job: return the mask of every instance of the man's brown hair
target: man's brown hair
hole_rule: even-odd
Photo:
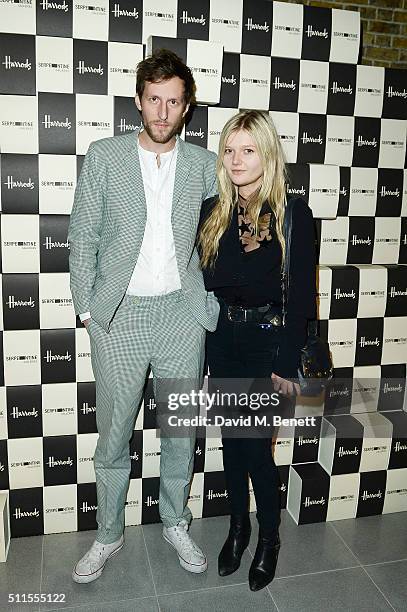
[[[167,80],[173,77],[179,77],[184,83],[184,98],[185,104],[195,103],[195,92],[196,88],[194,79],[190,69],[177,54],[167,49],[157,49],[153,54],[142,61],[138,63],[137,69],[136,92],[141,100],[145,85],[145,82],[157,82],[163,80]]]

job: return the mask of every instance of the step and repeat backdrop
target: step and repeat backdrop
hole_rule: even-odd
[[[122,0],[63,0],[59,1],[3,0],[0,4],[0,168],[1,176],[0,489],[9,491],[12,536],[96,529],[96,490],[92,458],[96,444],[95,391],[87,332],[75,318],[69,287],[67,231],[75,186],[90,141],[134,131],[141,123],[134,101],[136,64],[157,46],[173,49],[188,62],[196,78],[198,104],[181,135],[188,141],[216,152],[224,121],[244,107],[271,112],[289,163],[288,194],[302,196],[311,206],[316,222],[320,334],[330,341],[336,377],[322,402],[296,402],[296,416],[314,415],[314,427],[285,429],[274,442],[274,455],[280,471],[282,504],[298,523],[320,521],[407,510],[407,424],[406,401],[407,324],[407,181],[406,158],[407,93],[405,71],[358,65],[362,40],[359,13],[260,0]],[[126,507],[126,525],[159,521],[158,500],[160,444],[156,434],[155,405],[150,379],[130,445],[132,469]],[[219,431],[200,431],[196,446],[195,472],[189,502],[195,518],[224,514],[228,512]]]

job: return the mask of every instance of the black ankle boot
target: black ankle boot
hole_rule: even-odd
[[[254,558],[249,571],[249,586],[252,591],[257,591],[263,588],[272,581],[275,575],[276,568],[280,546],[280,540],[278,536],[268,536],[260,531],[259,538]]]
[[[239,515],[231,515],[230,527],[228,536],[223,546],[218,558],[218,572],[220,576],[226,576],[233,573],[239,568],[243,552],[247,547],[250,539],[251,531],[251,526],[249,513]]]

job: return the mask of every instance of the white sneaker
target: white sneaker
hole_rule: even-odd
[[[120,551],[124,544],[124,536],[122,535],[120,539],[113,543],[109,544],[103,544],[95,540],[92,546],[84,556],[79,560],[74,569],[72,575],[73,580],[78,583],[88,583],[97,579],[101,574],[108,559]]]
[[[163,538],[177,551],[180,564],[185,570],[195,573],[199,573],[204,572],[207,568],[207,560],[205,555],[192,539],[188,533],[189,526],[186,520],[182,519],[177,526],[168,528],[164,527],[163,530]]]

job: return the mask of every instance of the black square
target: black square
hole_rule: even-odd
[[[300,61],[295,59],[285,58],[279,58],[271,57],[271,64],[270,97],[269,109],[272,110],[287,112],[297,112],[298,104]]]
[[[142,0],[120,0],[120,3],[116,0],[109,0],[109,41],[125,42],[132,43],[142,43],[143,2]]]
[[[75,154],[76,150],[75,136],[76,128],[76,118],[75,95],[71,94],[57,93],[38,93],[38,115],[39,149],[39,153],[60,154]]]
[[[363,167],[378,167],[380,143],[381,120],[376,118],[355,117],[354,140],[354,148],[352,166]]]
[[[68,38],[72,36],[73,10],[73,0],[61,0],[58,2],[54,2],[46,0],[42,0],[36,3],[37,11],[37,16],[36,31],[37,35],[64,37]]]
[[[324,61],[329,61],[331,39],[331,31],[332,27],[331,18],[332,13],[330,9],[316,7],[304,6],[303,19],[303,30],[302,59]]]
[[[39,329],[39,289],[38,274],[29,274],[21,273],[19,274],[2,274],[3,314],[4,330]]]
[[[298,141],[297,162],[302,163],[316,163],[323,164],[325,157],[326,135],[326,116],[303,113],[299,115],[299,134]]]
[[[73,39],[73,83],[74,93],[107,95],[108,83],[108,47],[106,42],[100,41]]]
[[[349,224],[348,246],[347,259],[347,264],[371,264],[372,260],[375,235],[375,220],[371,217],[349,217]]]
[[[241,52],[244,54],[249,54],[271,56],[272,19],[272,11],[273,3],[265,0],[257,0],[254,2],[251,0],[243,0],[243,11],[242,34]]]
[[[341,115],[352,116],[354,112],[356,85],[356,66],[351,64],[333,63],[329,63],[329,80],[327,106],[327,115]]]
[[[40,330],[41,350],[41,382],[46,383],[69,382],[75,382],[76,369],[75,365],[76,361],[75,344],[75,329],[59,329],[57,330]]]
[[[35,37],[31,35],[0,33],[0,56],[2,60],[0,64],[0,94],[36,95],[36,68]]]
[[[177,23],[177,38],[180,38],[209,41],[209,36],[210,3],[209,0],[178,0]]]
[[[38,155],[20,154],[7,154],[5,153],[1,155],[1,192],[2,212],[13,214],[34,214],[38,213],[39,199],[39,184]]]
[[[70,217],[67,215],[40,215],[40,266],[41,272],[69,272],[69,247],[67,237]]]
[[[237,108],[239,103],[240,64],[240,55],[236,53],[223,52],[223,56],[221,85],[220,99],[219,106],[226,108]]]

